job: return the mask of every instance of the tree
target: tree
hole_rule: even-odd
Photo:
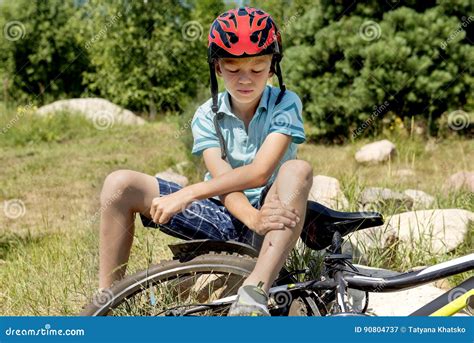
[[[89,69],[88,59],[82,48],[72,23],[77,9],[76,5],[72,1],[48,0],[38,0],[34,1],[20,0],[15,2],[4,2],[0,8],[0,25],[3,29],[4,35],[0,41],[0,48],[2,52],[0,59],[0,74],[3,80],[4,96],[16,100],[33,99],[37,102],[41,103],[48,99],[79,96],[82,91],[82,73]]]
[[[320,5],[306,11],[298,23],[290,27],[289,35],[298,43],[287,50],[283,65],[289,88],[295,90],[303,99],[306,117],[316,127],[311,134],[316,138],[325,138],[338,141],[360,135],[359,128],[370,119],[373,130],[381,125],[381,120],[373,120],[382,117],[388,112],[403,119],[418,116],[424,118],[433,130],[435,122],[444,112],[461,108],[472,109],[474,89],[473,68],[474,48],[466,36],[463,26],[457,17],[446,14],[444,7],[428,2],[425,7],[411,8],[403,6],[397,6],[387,11],[385,7],[379,8],[374,4],[358,4],[344,12],[340,5],[346,1],[339,1],[334,5],[321,1]]]
[[[88,6],[92,14],[94,37],[86,43],[94,70],[86,74],[89,89],[114,102],[134,110],[143,111],[147,110],[153,114],[158,110],[175,110],[184,108],[188,100],[197,95],[197,87],[208,87],[208,73],[206,49],[207,31],[211,21],[221,10],[222,3],[218,1],[207,1],[192,3],[164,0],[159,2],[153,1],[126,1],[118,5],[93,0]],[[102,7],[101,11],[93,11],[100,3]]]

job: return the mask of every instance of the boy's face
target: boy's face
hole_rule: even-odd
[[[259,99],[266,85],[267,81],[273,74],[270,70],[272,58],[272,55],[264,55],[262,56],[243,58],[221,58],[216,65],[216,71],[219,76],[223,77],[225,87],[232,97],[233,100],[243,104],[251,103]]]

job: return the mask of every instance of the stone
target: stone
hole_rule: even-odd
[[[359,197],[360,211],[376,211],[385,204],[393,204],[399,207],[405,206],[411,209],[413,205],[413,200],[407,195],[387,188],[375,187],[368,187],[362,191]]]
[[[37,110],[37,114],[42,116],[63,111],[80,114],[92,121],[97,129],[104,130],[110,128],[115,124],[134,125],[141,125],[145,123],[144,119],[136,115],[132,112],[121,107],[105,99],[97,98],[79,98],[77,99],[59,100],[47,105],[43,106]]]
[[[341,189],[339,181],[335,178],[327,176],[321,175],[317,175],[313,177],[313,184],[309,194],[308,200],[315,201],[319,203],[332,209],[341,210],[348,208],[349,204],[347,199],[343,193]]]
[[[409,197],[412,200],[414,209],[429,209],[435,202],[435,198],[432,196],[420,190],[408,189],[403,192],[403,193]]]
[[[351,251],[355,259],[359,259],[362,258],[365,262],[364,256],[369,252],[367,251],[378,248],[382,251],[388,248],[398,241],[397,233],[393,226],[388,223],[386,220],[383,225],[369,228],[354,232],[348,236],[351,248],[346,248]]]
[[[397,245],[399,249],[415,249],[422,250],[426,253],[436,255],[443,255],[457,248],[466,238],[469,230],[469,226],[474,219],[474,213],[463,209],[436,209],[434,210],[423,210],[406,212],[394,215],[385,219],[384,225],[358,231],[351,234],[349,238],[355,257],[362,256],[372,249],[376,249],[384,250],[389,247]]]
[[[394,215],[387,219],[386,224],[392,228],[399,240],[403,241],[405,245],[408,249],[421,249],[430,254],[440,255],[445,254],[457,248],[466,238],[468,233],[470,222],[474,221],[474,213],[463,209],[437,209],[433,210],[424,210],[407,212]]]
[[[358,150],[355,155],[356,162],[363,163],[375,164],[389,160],[396,152],[396,148],[394,144],[387,140],[381,140],[365,145]]]
[[[474,192],[474,172],[462,171],[454,174],[449,177],[446,181],[443,187],[445,192],[456,191],[463,189],[470,192]]]

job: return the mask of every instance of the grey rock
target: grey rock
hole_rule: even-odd
[[[375,187],[369,187],[362,191],[359,197],[360,211],[380,211],[380,208],[385,204],[392,204],[398,207],[407,206],[405,207],[412,208],[413,204],[413,200],[407,195],[387,188]]]
[[[408,189],[404,191],[405,196],[406,195],[412,200],[414,209],[428,209],[433,205],[435,201],[434,197],[420,190]]]

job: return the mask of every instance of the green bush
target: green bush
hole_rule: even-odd
[[[95,70],[86,74],[89,89],[114,102],[136,111],[149,111],[153,116],[157,109],[166,110],[182,109],[191,98],[195,96],[199,85],[208,85],[208,68],[206,62],[206,46],[208,29],[212,20],[222,9],[222,2],[213,0],[196,2],[191,4],[169,0],[162,1],[131,1],[120,4],[112,4],[101,1],[92,1],[86,7],[91,13],[89,20],[93,23],[92,27],[88,27],[85,36],[92,37],[85,44]],[[101,4],[102,11],[95,10]]]
[[[287,50],[283,66],[289,88],[295,91],[302,97],[307,119],[315,125],[308,134],[314,138],[324,138],[339,141],[376,131],[382,124],[381,117],[388,112],[399,118],[424,117],[432,134],[437,119],[445,112],[460,109],[472,110],[474,87],[473,69],[474,49],[463,28],[473,26],[474,18],[465,16],[463,20],[471,23],[463,27],[459,18],[447,14],[444,7],[429,2],[425,3],[425,7],[412,8],[400,6],[387,10],[386,6],[371,4],[358,4],[351,7],[339,0],[335,5],[327,5],[322,0],[320,5],[306,11],[297,23],[289,27],[289,35],[294,45]]]
[[[194,2],[165,0],[161,1],[121,1],[111,2],[103,0],[40,0],[34,1],[20,0],[16,2],[0,3],[0,24],[2,28],[9,28],[10,39],[0,39],[0,79],[3,84],[2,97],[4,101],[29,102],[40,104],[62,98],[85,96],[100,96],[138,112],[148,111],[154,114],[158,111],[181,109],[195,95],[198,86],[208,86],[208,68],[206,62],[206,51],[207,33],[211,22],[217,14],[223,11],[222,0],[209,0]]]
[[[88,58],[80,45],[80,40],[77,33],[77,9],[76,2],[56,0],[19,0],[0,3],[0,25],[3,35],[0,41],[0,78],[3,88],[2,97],[4,101],[11,100],[24,102],[28,99],[38,103],[43,103],[58,98],[79,96],[83,90],[82,72],[89,70]]]

